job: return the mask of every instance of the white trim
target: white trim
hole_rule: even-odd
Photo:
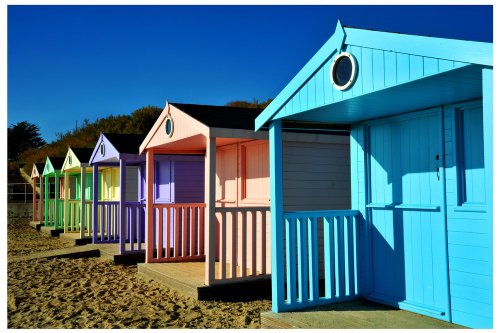
[[[353,85],[357,75],[357,62],[353,55],[347,52],[342,52],[338,54],[337,54],[332,62],[330,69],[330,81],[337,90],[342,90],[340,91],[346,90],[352,86]],[[351,76],[350,77],[349,81],[345,84],[341,86],[336,83],[333,77],[333,73],[336,64],[339,59],[343,58],[346,57],[350,60],[352,68]]]

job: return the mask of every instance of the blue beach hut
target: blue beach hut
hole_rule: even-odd
[[[270,145],[272,244],[272,308],[274,312],[286,311],[350,299],[363,298],[473,328],[491,328],[493,324],[492,198],[493,82],[492,43],[487,43],[408,35],[343,27],[339,22],[333,35],[299,72],[255,121],[256,130],[270,123]],[[350,124],[351,211],[284,211],[282,132],[282,121],[319,123]]]

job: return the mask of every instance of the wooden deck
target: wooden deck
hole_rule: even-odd
[[[59,234],[59,237],[62,238],[72,241],[75,246],[84,245],[92,243],[92,237],[90,236],[84,236],[82,239],[79,232],[64,232]]]
[[[269,298],[271,297],[271,286],[270,277],[266,276],[259,279],[218,284],[212,286],[208,286],[204,284],[205,270],[205,262],[178,262],[174,263],[148,263],[138,264],[138,273],[147,279],[151,279],[156,281],[171,289],[176,290],[186,296],[201,300],[238,300],[242,301],[247,300]],[[219,263],[216,263],[216,272],[219,271]],[[216,273],[216,278],[220,277]]]
[[[37,230],[40,230],[43,225],[44,227],[44,222],[38,221],[33,221],[29,222],[29,225],[33,228]]]
[[[63,232],[64,232],[64,229],[56,229],[55,226],[41,226],[40,231],[41,231],[52,236],[57,237]]]
[[[261,328],[273,329],[280,328],[327,329],[344,329],[348,328],[359,329],[378,329],[382,328],[389,329],[423,329],[427,328],[438,329],[464,328],[464,327],[429,317],[371,302],[363,300],[334,304],[309,309],[302,311],[278,313],[270,312],[265,312],[261,313]]]

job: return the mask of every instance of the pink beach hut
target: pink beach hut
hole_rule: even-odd
[[[42,177],[45,163],[41,162],[39,163],[33,163],[32,171],[31,174],[31,178],[33,182],[32,186],[33,188],[33,212],[32,223],[38,224],[43,223],[43,175]],[[39,193],[37,193],[37,186],[40,188]]]
[[[260,109],[168,103],[140,147],[140,152],[146,154],[146,264],[140,264],[139,273],[155,278],[158,272],[176,271],[174,278],[180,279],[186,274],[186,281],[200,281],[203,286],[212,286],[266,280],[270,277],[270,225],[269,212],[270,198],[268,130],[254,131],[254,120],[261,113]],[[309,205],[334,207],[340,209],[349,207],[349,137],[344,135],[332,135],[328,130],[303,132],[299,127],[288,131],[284,140],[289,148],[285,150],[290,156],[290,166],[297,177],[310,177],[310,173],[304,166],[308,158],[306,146],[318,149],[334,147],[340,154],[334,158],[322,158],[322,163],[327,173],[334,173],[339,180],[336,190],[326,188],[325,193],[318,194],[312,183],[309,189],[294,189],[294,179],[289,179],[286,183],[290,191],[288,205],[297,208]],[[162,171],[157,169],[158,164],[154,162],[159,156],[179,155],[204,157],[204,177],[192,174],[190,183],[183,184],[175,183],[176,188],[182,187],[186,192],[191,187],[196,189],[194,193],[202,188],[204,194],[191,202],[159,203],[155,194],[157,183],[155,177],[162,176]],[[174,172],[189,171],[182,168],[176,168]]]

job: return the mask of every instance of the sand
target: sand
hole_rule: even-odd
[[[260,328],[260,311],[269,311],[271,307],[271,300],[260,300],[248,302],[231,302],[199,301],[186,297],[155,282],[146,280],[137,274],[137,267],[117,265],[99,258],[88,259],[37,259],[8,263],[8,328]],[[11,220],[8,226],[8,249],[9,258],[39,251],[68,247],[69,243],[56,238],[52,238],[30,228],[27,221]]]

